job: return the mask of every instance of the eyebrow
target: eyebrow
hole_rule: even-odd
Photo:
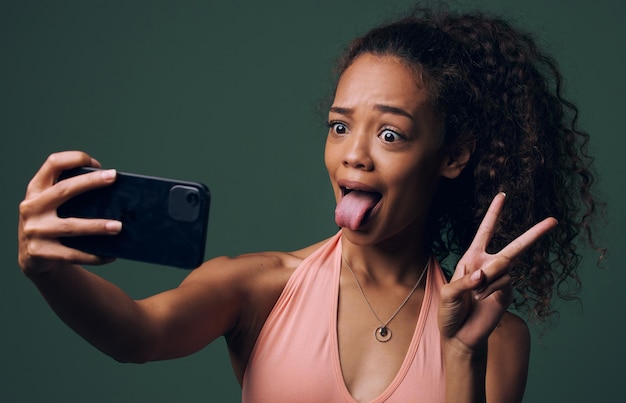
[[[415,118],[408,112],[403,109],[396,107],[388,105],[380,104],[375,104],[374,109],[384,113],[389,113],[391,114],[403,116],[415,121]],[[349,115],[353,114],[354,110],[350,108],[346,108],[342,107],[332,106],[329,111],[332,112],[344,115]]]

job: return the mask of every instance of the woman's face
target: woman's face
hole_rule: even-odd
[[[396,57],[365,54],[360,56],[345,70],[338,83],[334,100],[329,112],[329,129],[325,152],[325,161],[337,202],[335,217],[337,224],[355,240],[357,236],[364,242],[381,241],[402,233],[419,236],[425,227],[426,216],[438,179],[442,175],[448,176],[448,155],[441,146],[441,124],[428,102],[427,97],[414,72]]]

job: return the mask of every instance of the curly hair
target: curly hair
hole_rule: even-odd
[[[442,261],[450,256],[460,256],[469,246],[494,195],[501,191],[507,192],[507,202],[499,220],[498,227],[489,247],[490,251],[500,250],[535,223],[549,216],[557,218],[560,224],[514,262],[511,271],[515,292],[514,307],[532,319],[545,320],[554,313],[553,303],[556,296],[566,299],[575,298],[581,286],[577,268],[581,260],[577,247],[580,238],[603,255],[604,250],[596,246],[592,234],[592,220],[604,206],[592,192],[595,176],[587,147],[589,134],[577,128],[578,109],[562,95],[562,77],[554,60],[542,52],[531,35],[516,28],[503,19],[479,13],[436,12],[420,9],[405,18],[376,28],[351,43],[338,63],[338,77],[361,54],[391,55],[399,58],[412,68],[428,93],[430,101],[443,121],[443,145],[455,149],[471,146],[474,150],[468,164],[458,178],[441,182],[431,208],[429,228],[433,253]]]

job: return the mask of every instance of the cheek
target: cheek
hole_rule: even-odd
[[[438,162],[419,159],[418,161],[412,160],[405,160],[395,167],[397,174],[393,183],[393,187],[406,197],[412,199],[416,198],[423,199],[428,199],[430,194],[434,192],[439,176]]]
[[[324,154],[324,161],[326,169],[330,175],[332,167],[330,166],[331,159],[329,155],[328,149],[326,147]]]
[[[325,145],[324,156],[324,160],[326,168],[330,175],[337,165],[338,157],[336,147],[335,147],[327,141]]]
[[[324,161],[331,186],[337,203],[341,198],[341,193],[338,186],[336,182],[337,160],[338,162],[336,153],[333,147],[329,147],[327,142],[324,153]]]

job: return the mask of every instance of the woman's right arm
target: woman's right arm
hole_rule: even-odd
[[[115,171],[99,171],[55,182],[62,170],[80,166],[101,166],[98,162],[85,153],[71,151],[51,155],[29,183],[24,201],[20,202],[18,262],[23,272],[35,285],[57,315],[74,330],[94,346],[117,360],[125,362],[137,362],[178,357],[195,352],[234,326],[241,308],[243,288],[237,276],[254,261],[220,258],[209,261],[194,271],[176,288],[139,301],[133,300],[120,288],[80,266],[102,264],[110,261],[62,245],[58,237],[67,236],[117,234],[122,224],[111,220],[68,218],[59,218],[56,213],[57,206],[75,195],[90,189],[109,185],[115,181]]]

